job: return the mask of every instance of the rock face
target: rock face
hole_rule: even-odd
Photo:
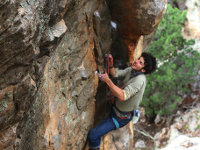
[[[157,26],[160,22],[166,10],[167,2],[167,0],[122,0],[124,1],[118,0],[108,0],[111,11],[112,20],[116,23],[119,31],[120,37],[121,37],[123,42],[122,43],[125,47],[123,51],[127,51],[126,53],[128,54],[129,62],[132,64],[135,51],[136,50],[134,48],[133,50],[127,47],[131,44],[131,43],[135,45],[135,48],[136,48],[137,45],[141,35],[147,35],[151,33],[155,30]],[[122,47],[121,45],[120,50]]]
[[[119,150],[117,149],[124,150],[129,150],[133,149],[133,129],[132,122],[131,122],[124,127],[117,130],[115,130],[104,136],[100,149],[101,150]]]
[[[181,11],[182,11],[186,9],[187,9],[187,5],[186,7],[185,2],[188,0],[180,0],[182,1],[176,0],[168,0],[168,3],[174,7],[176,7]]]
[[[186,0],[187,12],[187,21],[184,28],[183,33],[184,37],[188,39],[194,39],[195,41],[195,45],[194,43],[193,48],[197,50],[199,53],[200,51],[200,27],[199,29],[200,23],[200,1],[196,0],[190,0],[192,1]]]
[[[189,149],[193,150],[198,149],[199,149],[200,143],[200,127],[199,129],[200,122],[200,118],[199,120],[200,115],[199,108],[200,108],[200,104],[198,103],[196,106],[187,112],[181,113],[179,111],[179,116],[175,118],[173,124],[169,127],[171,128],[163,128],[162,132],[155,135],[156,145],[157,149],[165,150],[178,149],[184,150]],[[164,148],[157,148],[159,147],[163,146],[161,145],[165,145]]]
[[[0,49],[1,53],[0,60],[0,130],[0,149],[53,149],[81,149],[85,143],[88,131],[93,123],[94,113],[94,97],[96,93],[98,82],[97,76],[94,73],[98,66],[102,65],[102,56],[103,48],[108,49],[111,43],[110,31],[109,15],[107,7],[103,1],[97,1],[93,0],[89,1],[74,1],[76,0],[64,1],[49,0],[47,1],[10,1],[4,0],[0,2],[1,9],[0,14]],[[92,14],[97,9],[102,17],[101,19]]]
[[[149,1],[152,7],[148,12],[154,12],[157,16],[153,15],[154,21],[151,17],[151,24],[143,24],[149,15],[143,14],[138,18],[137,27],[140,23],[141,29],[136,34],[135,29],[132,29],[135,25],[127,27],[127,23],[134,19],[136,12],[148,11],[139,6],[144,6],[144,1],[130,1],[133,8],[138,10],[130,15],[131,18],[126,18],[127,22],[122,27],[122,22],[117,22],[117,26],[120,27],[120,34],[112,29],[110,24],[111,16],[106,1],[102,0],[42,0],[38,1],[24,0],[1,0],[0,3],[0,100],[0,149],[8,150],[9,149],[23,150],[32,149],[36,150],[47,149],[53,149],[57,150],[68,149],[83,149],[86,141],[88,131],[93,124],[95,107],[94,101],[98,85],[98,78],[94,73],[96,69],[103,70],[104,66],[103,57],[105,53],[108,53],[111,46],[113,35],[117,35],[117,38],[121,34],[133,37],[143,34],[149,34],[156,26],[164,11],[164,1],[160,1],[156,3]],[[125,46],[119,54],[126,55],[126,44],[122,36],[122,46]],[[141,41],[139,45],[135,42],[135,46],[142,51]],[[124,1],[125,7],[130,2]],[[137,56],[140,54],[135,52],[131,53]],[[132,32],[126,31],[125,27]],[[158,4],[155,8],[153,4]],[[116,4],[115,0],[111,1]],[[114,56],[117,56],[115,51]],[[96,101],[101,101],[102,98]]]
[[[113,21],[115,21],[119,27],[119,30],[122,35],[125,39],[134,39],[135,36],[140,35],[147,35],[151,33],[159,23],[163,16],[166,9],[166,5],[167,1],[165,0],[123,0],[125,1],[118,0],[112,1],[114,0],[110,0],[110,4],[112,17]]]

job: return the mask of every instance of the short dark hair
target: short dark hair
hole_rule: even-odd
[[[143,52],[141,56],[142,58],[143,56],[145,65],[143,69],[145,70],[144,74],[150,74],[156,70],[157,69],[157,65],[156,58],[149,53],[145,52]]]

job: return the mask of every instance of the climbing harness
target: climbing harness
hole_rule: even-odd
[[[139,110],[136,109],[134,112],[133,119],[132,120],[133,124],[136,124],[138,121],[140,117],[140,113]]]
[[[113,117],[112,118],[112,119],[115,125],[116,129],[120,128],[119,127],[119,124],[117,120]]]
[[[106,68],[105,72],[109,75],[109,55],[107,54],[105,54],[105,68]],[[104,112],[105,116],[106,114],[106,109],[108,104],[106,103],[109,103],[107,99],[108,92],[109,90],[107,85],[106,88],[106,99]],[[107,58],[106,59],[106,57],[107,57]]]

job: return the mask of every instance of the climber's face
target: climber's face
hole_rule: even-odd
[[[134,61],[131,67],[132,67],[132,69],[143,72],[145,72],[145,70],[143,69],[145,65],[144,58],[143,57],[139,57],[138,59]]]

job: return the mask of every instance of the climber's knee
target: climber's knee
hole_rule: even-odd
[[[88,134],[88,140],[91,141],[97,139],[96,135],[95,137],[95,133],[94,129],[91,129]]]

